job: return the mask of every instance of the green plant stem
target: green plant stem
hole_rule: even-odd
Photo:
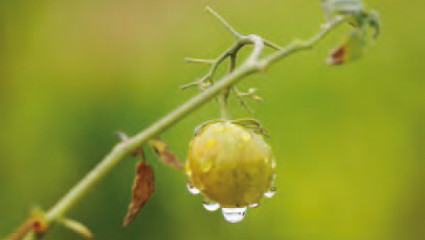
[[[338,16],[334,19],[329,21],[327,24],[323,25],[321,30],[315,35],[309,39],[305,40],[301,40],[297,39],[295,40],[287,46],[274,53],[263,59],[263,66],[266,67],[287,56],[292,54],[303,50],[307,50],[313,48],[316,44],[330,33],[332,29],[336,27],[347,20],[348,17]]]
[[[181,89],[185,89],[194,86],[198,85],[200,89],[204,89],[205,88],[205,84],[208,80],[212,82],[212,78],[219,65],[228,57],[234,54],[240,50],[243,46],[249,43],[251,43],[246,39],[248,38],[240,38],[220,55],[216,59],[212,60],[198,59],[192,58],[188,58],[184,59],[188,62],[205,63],[212,65],[211,66],[208,72],[202,77],[198,80],[188,84],[181,86]]]
[[[240,79],[258,70],[258,67],[250,62],[247,62],[231,73],[225,76],[215,84],[201,93],[184,103],[173,111],[138,134],[121,143],[117,144],[108,155],[73,188],[50,210],[47,213],[47,219],[51,221],[64,216],[64,214],[98,182],[112,170],[124,157],[128,155],[145,142],[154,137],[182,119],[191,112],[218,94],[223,90],[229,87]],[[251,55],[255,57],[257,52],[261,52],[263,45],[257,42]]]
[[[329,32],[345,19],[338,19],[335,21],[331,22],[317,34],[307,41],[295,41],[284,48],[263,59],[259,59],[264,47],[264,43],[263,39],[255,35],[239,36],[235,43],[231,49],[236,51],[246,44],[253,44],[253,48],[251,53],[243,63],[239,66],[202,92],[187,101],[165,116],[136,135],[116,145],[108,155],[93,169],[47,212],[46,216],[48,223],[55,221],[63,217],[73,207],[101,180],[127,156],[128,156],[145,142],[158,135],[181,120],[193,111],[214,97],[217,96],[241,79],[256,72],[264,71],[269,65],[274,63],[278,60],[293,53],[313,47],[316,44]],[[228,49],[222,56],[230,54]]]
[[[229,115],[226,92],[228,90],[226,90],[217,96],[217,100],[220,110],[220,115],[221,119],[222,119],[226,120],[230,118],[230,115]]]

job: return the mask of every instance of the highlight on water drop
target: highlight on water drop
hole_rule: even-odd
[[[245,207],[241,207],[243,208],[222,208],[222,213],[226,221],[230,222],[231,223],[236,223],[240,222],[244,219],[247,208]]]
[[[265,193],[264,191],[264,197],[269,198],[271,198],[275,195],[276,191],[276,187],[274,186],[270,187]]]
[[[214,211],[218,210],[220,208],[220,204],[215,202],[204,201],[203,204],[203,206],[206,210],[211,212]]]
[[[190,193],[194,195],[199,194],[201,191],[197,188],[190,182],[187,183],[187,188]]]
[[[249,208],[256,208],[260,205],[259,204],[258,202],[254,202],[254,203],[249,204]]]

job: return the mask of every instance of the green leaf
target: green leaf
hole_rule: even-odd
[[[376,39],[380,32],[380,21],[378,12],[374,11],[369,11],[368,14],[368,23],[369,27],[373,29],[374,30],[374,34],[373,32],[372,36],[375,40]]]
[[[364,10],[364,6],[361,0],[322,0],[322,5],[325,12],[329,15],[353,14],[362,12]]]

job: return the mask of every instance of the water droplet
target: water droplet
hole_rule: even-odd
[[[222,213],[226,221],[230,222],[231,223],[236,223],[242,221],[245,215],[246,211],[247,208],[245,207],[241,208],[222,208]]]
[[[190,193],[194,195],[201,193],[199,192],[201,191],[189,182],[187,184],[187,188]]]
[[[249,207],[252,208],[256,208],[260,205],[259,204],[258,202],[256,202],[249,204]]]
[[[264,191],[264,196],[267,198],[271,198],[275,195],[276,191],[276,187],[274,186],[270,187],[265,193]]]
[[[204,201],[203,204],[203,206],[206,210],[211,212],[214,211],[218,210],[220,208],[220,204],[219,203],[211,202]]]
[[[274,169],[276,168],[276,160],[273,158],[271,162],[271,168]]]

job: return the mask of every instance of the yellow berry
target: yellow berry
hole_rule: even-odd
[[[223,207],[231,208],[234,207],[246,207],[252,204],[258,203],[263,194],[271,187],[275,164],[272,155],[270,146],[264,140],[262,136],[247,128],[227,121],[222,121],[208,124],[202,128],[198,134],[190,141],[186,165],[186,172],[193,186],[199,189],[206,199],[219,203]]]

